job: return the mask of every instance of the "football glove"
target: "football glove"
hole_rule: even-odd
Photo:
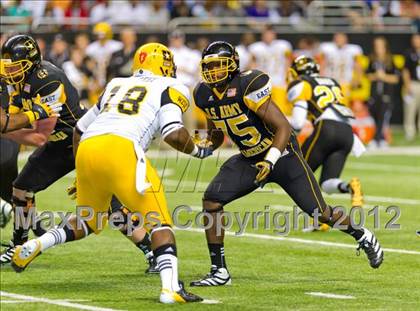
[[[252,167],[255,167],[258,171],[254,183],[260,187],[263,188],[264,186],[267,182],[267,178],[273,169],[274,165],[270,161],[266,160],[265,160],[258,162]]]
[[[212,155],[213,154],[213,150],[212,146],[206,147],[202,147],[198,145],[195,146],[198,148],[198,149],[196,153],[191,156],[193,156],[200,159],[203,159]]]
[[[58,117],[60,116],[60,112],[62,109],[62,104],[60,103],[51,104],[42,103],[39,93],[35,99],[33,99],[32,106],[32,110],[24,113],[27,114],[31,124],[34,121],[51,117]]]
[[[75,179],[72,185],[67,188],[67,195],[69,196],[71,200],[75,200],[77,197],[77,192],[76,179]]]
[[[203,159],[213,154],[213,143],[210,141],[206,139],[202,139],[199,134],[199,130],[195,130],[195,134],[192,138],[193,142],[197,145],[198,150],[193,156],[198,158]]]

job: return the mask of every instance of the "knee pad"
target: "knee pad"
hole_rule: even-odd
[[[174,231],[170,225],[163,224],[165,225],[160,225],[162,226],[152,228],[150,233],[150,237],[156,232],[164,230],[170,230],[174,235]]]

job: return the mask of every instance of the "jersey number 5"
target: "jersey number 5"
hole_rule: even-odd
[[[136,86],[129,89],[124,96],[120,102],[118,103],[117,108],[118,112],[129,115],[137,114],[141,103],[144,99],[148,90],[143,86]],[[121,87],[122,86],[115,86],[111,91],[109,97],[104,106],[103,112],[109,111],[110,107],[110,102],[113,97],[117,94]]]

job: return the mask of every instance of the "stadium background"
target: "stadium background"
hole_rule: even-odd
[[[374,271],[366,264],[365,258],[354,256],[355,245],[335,229],[327,233],[310,234],[295,230],[283,239],[264,228],[260,218],[258,230],[248,226],[246,236],[236,238],[233,233],[239,229],[235,223],[225,242],[234,284],[230,287],[195,290],[203,297],[220,301],[220,306],[185,306],[189,309],[212,310],[216,307],[227,310],[318,310],[322,309],[361,310],[419,310],[418,289],[420,285],[418,226],[420,197],[418,189],[420,158],[414,148],[391,148],[387,151],[370,152],[359,159],[350,156],[342,178],[361,177],[366,195],[365,213],[375,206],[379,206],[381,226],[375,231],[386,250],[386,261],[381,269]],[[255,1],[162,1],[164,22],[154,23],[152,17],[159,14],[146,14],[128,23],[136,32],[136,46],[155,37],[161,42],[168,43],[168,35],[177,29],[185,33],[187,44],[195,49],[198,39],[226,39],[236,44],[240,42],[242,34],[249,31],[255,34],[258,40],[264,25],[270,22],[278,34],[278,38],[290,41],[296,50],[299,38],[309,37],[328,42],[337,31],[348,33],[349,42],[361,46],[365,56],[370,55],[373,37],[384,35],[389,42],[395,60],[401,68],[404,54],[409,46],[411,34],[418,32],[419,1],[258,1],[272,10],[264,11],[268,16],[257,18],[239,12],[237,17],[219,17],[241,11],[235,4],[245,8]],[[112,308],[116,310],[163,310],[155,298],[161,280],[143,275],[145,264],[137,249],[113,230],[105,230],[101,235],[53,249],[42,256],[24,274],[17,274],[9,267],[1,268],[1,310],[63,310],[69,303],[76,308]],[[111,23],[115,41],[127,25],[118,20],[128,16],[123,9],[128,1],[111,1],[104,18],[96,20],[92,18],[93,7],[104,7],[105,1],[25,0],[21,1],[1,0],[1,43],[11,32],[32,33],[44,47],[44,55],[48,60],[52,50],[61,50],[66,57],[54,58],[62,63],[73,55],[75,38],[86,33],[90,43],[96,39],[93,33],[94,25],[102,20]],[[151,149],[149,155],[162,176],[170,208],[187,203],[193,208],[195,214],[181,217],[183,223],[201,210],[202,192],[223,161],[233,150],[225,150],[206,161],[179,157],[163,158],[161,153]],[[179,249],[181,278],[185,281],[196,279],[208,268],[208,256],[203,233],[196,228],[176,232]],[[232,212],[260,212],[264,205],[270,206],[270,212],[289,211],[293,203],[282,190],[269,186],[231,204],[228,210]],[[74,202],[67,197],[65,190],[74,180],[74,171],[37,196],[38,211],[74,211]],[[101,90],[97,77],[98,70],[85,58],[81,93],[86,105],[92,104]],[[399,136],[398,144],[405,144],[401,127],[403,107],[400,82],[393,108],[393,137]],[[382,226],[392,218],[384,209],[393,203],[401,208],[400,230],[385,230]],[[331,204],[348,206],[348,196],[337,195],[326,197]],[[344,296],[338,299],[312,296],[313,292],[325,292]],[[2,241],[8,241],[12,231],[11,223],[0,232]],[[291,3],[295,10],[276,14],[276,7]],[[26,162],[29,152],[21,152],[19,161],[20,167]],[[157,1],[131,1],[148,8]],[[191,17],[184,18],[172,13],[178,10]],[[367,226],[373,228],[372,217],[367,217]],[[361,105],[366,108],[366,91]]]
[[[63,69],[78,89],[84,105],[89,106],[95,103],[106,82],[114,76],[129,75],[116,67],[129,68],[134,50],[129,48],[125,42],[95,56],[86,52],[88,45],[97,40],[98,29],[114,40],[121,40],[121,33],[130,29],[135,34],[134,47],[146,42],[158,41],[171,46],[170,36],[185,36],[185,46],[174,51],[179,71],[190,70],[186,83],[192,89],[199,78],[199,54],[209,41],[224,39],[236,45],[241,44],[244,34],[254,34],[254,41],[259,41],[266,25],[270,23],[277,34],[277,39],[286,40],[292,44],[293,51],[288,60],[301,53],[312,54],[320,61],[322,73],[326,71],[326,58],[322,50],[322,44],[332,41],[335,33],[347,33],[348,43],[360,46],[364,54],[356,57],[355,65],[360,66],[361,72],[353,74],[350,91],[346,94],[357,118],[353,126],[366,144],[374,134],[374,122],[369,116],[368,105],[370,85],[364,73],[368,66],[374,38],[384,35],[392,51],[394,65],[401,71],[404,66],[404,56],[410,46],[411,35],[419,30],[420,4],[417,0],[389,1],[370,0],[356,1],[322,1],[300,0],[296,1],[234,0],[209,1],[205,0],[153,0],[149,1],[121,0],[1,0],[2,43],[12,32],[28,32],[35,36],[40,45],[45,58]],[[401,76],[392,99],[391,124],[403,125],[403,114],[402,81]],[[188,128],[202,127],[204,119],[197,110],[186,115]],[[118,63],[112,53],[122,47],[128,49],[126,58]],[[95,27],[99,22],[105,22],[112,27],[108,29],[102,25]],[[310,131],[310,126],[306,125],[305,137]],[[389,129],[386,140],[392,141]],[[284,112],[290,115],[290,106]],[[127,37],[127,42],[134,41]]]

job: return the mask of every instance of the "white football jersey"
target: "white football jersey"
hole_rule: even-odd
[[[286,73],[289,65],[287,60],[289,56],[292,52],[292,46],[288,41],[284,40],[275,40],[268,45],[261,41],[253,43],[249,46],[249,50],[255,58],[256,64],[256,69],[260,70],[268,74],[272,80],[273,86],[280,86],[284,87],[286,83]]]
[[[352,79],[356,56],[363,54],[362,48],[358,45],[352,44],[347,44],[341,48],[338,48],[336,44],[332,42],[326,42],[321,44],[319,49],[321,54],[322,54],[325,62],[325,71],[323,75],[331,77],[335,79],[340,83],[350,83]]]
[[[187,87],[174,78],[165,77],[144,73],[125,78],[114,78],[108,84],[98,103],[94,106],[78,121],[77,126],[83,134],[81,139],[84,140],[90,137],[106,134],[115,134],[129,139],[146,151],[152,141],[160,131],[163,138],[175,130],[183,126],[182,115],[188,108],[190,100],[190,95]]]

